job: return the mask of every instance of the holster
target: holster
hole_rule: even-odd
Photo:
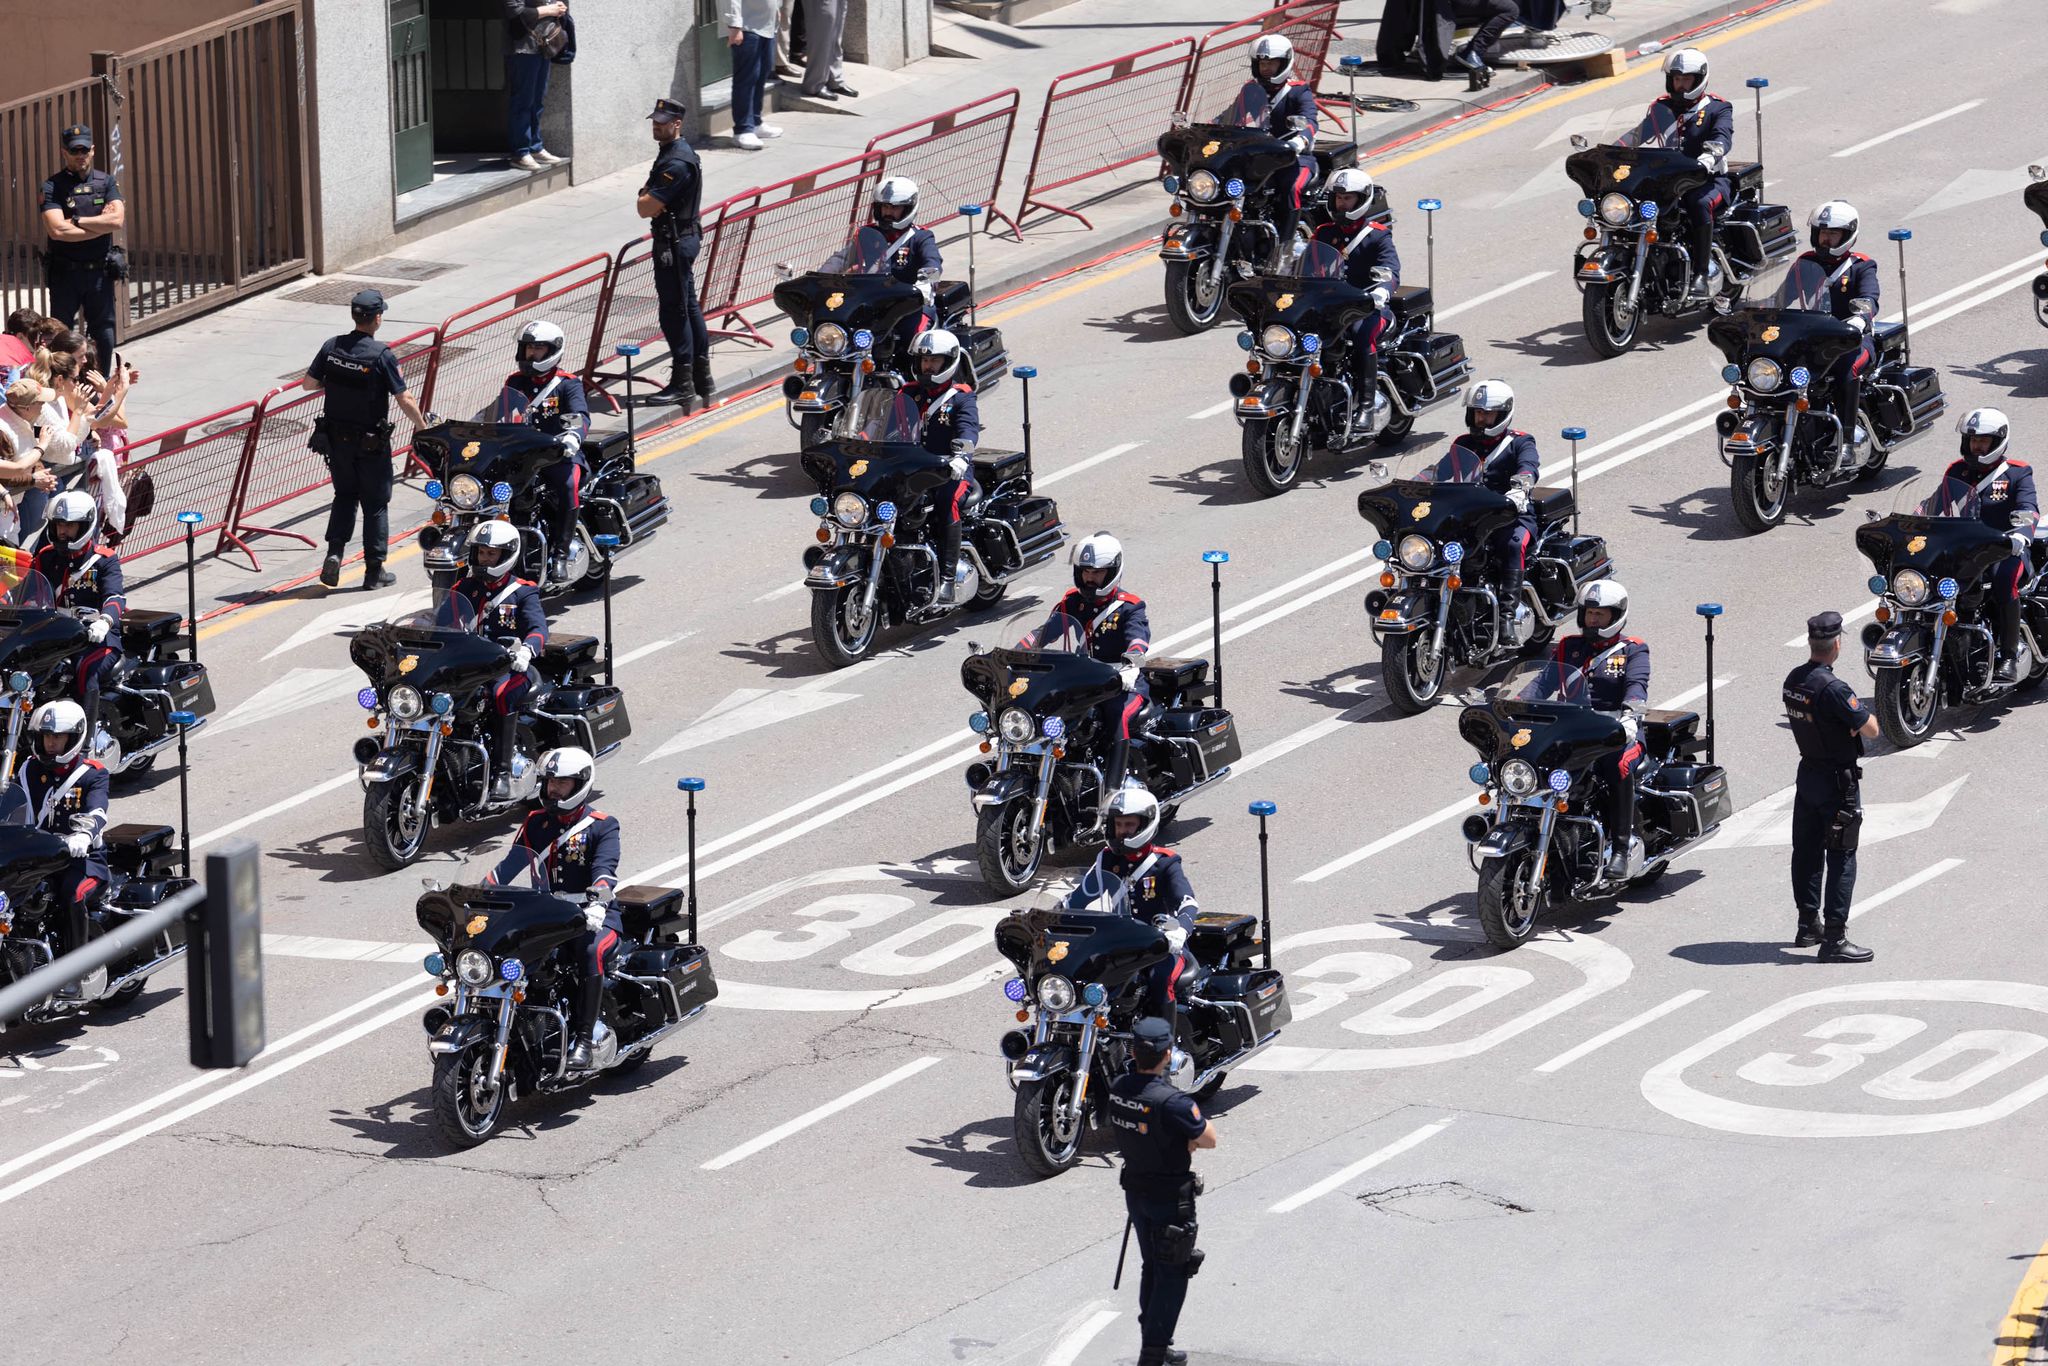
[[[1828,849],[1843,852],[1853,852],[1858,848],[1864,816],[1860,800],[1860,788],[1857,780],[1860,776],[1860,768],[1849,768],[1838,774],[1839,803],[1828,830],[1825,843]]]

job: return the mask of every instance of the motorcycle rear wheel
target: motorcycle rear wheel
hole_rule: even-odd
[[[1449,668],[1448,656],[1440,651],[1433,670],[1425,671],[1419,633],[1388,638],[1382,646],[1383,685],[1393,706],[1404,715],[1417,715],[1431,708],[1440,694]]]
[[[1731,473],[1731,495],[1737,520],[1747,532],[1760,533],[1779,525],[1786,518],[1791,490],[1790,479],[1781,480],[1773,490],[1769,485],[1770,475],[1765,462],[1754,456],[1738,455],[1733,458]]]
[[[1041,1179],[1056,1176],[1078,1164],[1086,1128],[1085,1113],[1076,1116],[1070,1132],[1061,1128],[1061,1115],[1070,1100],[1074,1081],[1072,1072],[1063,1072],[1049,1079],[1019,1083],[1013,1109],[1013,1134],[1020,1159],[1027,1170]]]
[[[1262,497],[1273,497],[1287,492],[1299,482],[1306,457],[1305,442],[1289,451],[1283,450],[1292,423],[1284,419],[1257,419],[1244,422],[1241,442],[1243,463],[1248,484]]]
[[[1530,938],[1548,905],[1547,887],[1529,885],[1534,867],[1533,852],[1525,848],[1486,862],[1481,870],[1478,889],[1478,907],[1481,924],[1489,942],[1501,949],[1514,949]]]
[[[1204,282],[1208,275],[1210,263],[1206,260],[1189,262],[1171,261],[1166,263],[1165,282],[1165,306],[1168,319],[1172,326],[1184,335],[1197,335],[1215,326],[1221,315],[1224,292],[1221,280],[1204,298]]]
[[[432,1086],[432,1115],[436,1132],[453,1147],[464,1149],[476,1147],[492,1138],[502,1128],[509,1089],[508,1079],[502,1077],[494,1088],[486,1084],[493,1050],[480,1044],[459,1054],[435,1056]]]
[[[813,637],[821,655],[832,668],[845,668],[859,661],[872,651],[882,616],[879,605],[856,627],[852,619],[864,590],[864,584],[855,583],[838,589],[813,592],[811,609]]]
[[[984,808],[977,813],[976,846],[978,861],[986,885],[1000,896],[1016,895],[1029,887],[1043,860],[1046,843],[1044,830],[1034,837],[1029,833],[1034,802],[1026,798],[1015,798],[994,809]]]
[[[401,778],[371,784],[364,797],[364,841],[373,859],[389,871],[401,871],[419,858],[431,822],[431,815],[421,816],[415,828],[412,817],[413,795],[420,781],[418,773]]]
[[[1602,359],[1616,358],[1633,349],[1640,337],[1642,315],[1641,308],[1626,314],[1625,322],[1617,311],[1625,307],[1619,284],[1588,285],[1582,292],[1582,323],[1591,349]]]
[[[1923,708],[1916,713],[1905,669],[1884,669],[1876,674],[1874,704],[1882,734],[1895,748],[1903,750],[1921,743],[1932,733],[1941,707],[1939,680],[1932,680]],[[1935,668],[1933,661],[1923,661],[1914,671]]]
[[[1870,453],[1857,476],[1857,480],[1867,480],[1876,475],[1887,462],[1892,447],[1881,436],[1873,413],[1867,403],[1860,408],[1859,422],[1865,429],[1870,446]]]
[[[1416,416],[1412,413],[1400,413],[1396,411],[1381,427],[1375,435],[1375,443],[1382,448],[1389,448],[1399,445],[1411,434],[1416,422]]]

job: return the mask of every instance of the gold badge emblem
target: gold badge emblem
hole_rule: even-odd
[[[1069,954],[1069,941],[1056,941],[1049,950],[1047,956],[1050,962],[1057,963],[1063,960]]]
[[[1907,549],[1910,554],[1919,554],[1925,547],[1928,539],[1924,536],[1914,536],[1908,543]]]
[[[419,662],[418,657],[408,655],[399,662],[399,673],[408,674],[416,669]]]
[[[465,924],[465,933],[471,936],[479,935],[486,927],[488,922],[488,916],[478,914]]]
[[[843,292],[834,292],[826,299],[826,306],[828,310],[836,310],[842,306],[845,298]]]
[[[864,458],[855,462],[849,469],[849,477],[858,478],[864,475],[869,466],[869,462]]]
[[[1295,297],[1294,293],[1287,293],[1278,297],[1275,302],[1275,309],[1283,311],[1292,307]]]
[[[477,440],[466,443],[461,453],[461,459],[467,460],[475,457],[480,453],[481,445]]]
[[[1616,166],[1612,172],[1612,178],[1617,182],[1626,180],[1632,172],[1632,166],[1624,164]]]
[[[1776,341],[1781,334],[1781,328],[1774,324],[1765,328],[1761,335],[1762,341],[1768,344]]]
[[[1013,698],[1020,696],[1029,688],[1026,680],[1019,679],[1012,682],[1008,689],[1008,695]]]
[[[1528,728],[1522,728],[1517,730],[1511,739],[1511,746],[1517,749],[1525,747],[1532,741],[1532,731]]]
[[[1418,518],[1425,518],[1429,516],[1432,508],[1432,503],[1426,500],[1417,503],[1412,507],[1413,515]]]
[[[1220,148],[1220,141],[1213,140],[1206,143],[1203,147],[1201,153],[1202,157],[1207,157],[1215,155]]]

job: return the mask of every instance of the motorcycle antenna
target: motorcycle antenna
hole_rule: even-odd
[[[197,715],[188,711],[177,711],[170,714],[169,721],[178,727],[179,743],[179,791],[182,876],[191,877],[191,823],[189,811],[189,765],[187,761],[187,729],[198,721]]]
[[[1258,819],[1261,897],[1261,937],[1266,968],[1271,969],[1273,965],[1273,943],[1271,926],[1267,818],[1275,814],[1277,807],[1272,801],[1261,800],[1250,803],[1248,811]]]
[[[1746,79],[1746,84],[1754,93],[1754,112],[1757,140],[1757,159],[1760,166],[1763,161],[1763,127],[1761,111],[1762,93],[1770,84],[1767,77],[1753,76]]]
[[[1220,627],[1220,567],[1229,561],[1229,552],[1220,550],[1203,551],[1202,560],[1210,566],[1212,573],[1212,648],[1214,675],[1213,697],[1214,705],[1220,709],[1223,705],[1223,666]]]
[[[1587,437],[1586,428],[1574,426],[1565,428],[1561,433],[1562,437],[1571,442],[1572,451],[1571,462],[1571,485],[1574,505],[1573,512],[1573,536],[1579,536],[1578,490],[1578,465],[1579,443]]]
[[[1705,707],[1706,717],[1706,757],[1709,764],[1715,763],[1714,676],[1715,619],[1726,611],[1720,603],[1699,603],[1695,610],[1705,621],[1706,675]]]
[[[1443,208],[1443,202],[1434,196],[1418,200],[1417,207],[1427,214],[1427,268],[1426,279],[1433,297],[1434,253],[1434,214]]]
[[[1903,329],[1902,359],[1904,364],[1910,366],[1910,314],[1907,293],[1907,274],[1905,260],[1905,243],[1913,237],[1912,230],[1901,227],[1893,227],[1887,234],[1889,240],[1897,244],[1899,267],[1901,316]],[[1853,424],[1854,414],[1847,416]]]
[[[1038,372],[1034,366],[1020,365],[1012,368],[1011,373],[1022,385],[1022,406],[1023,414],[1022,425],[1024,452],[1028,469],[1030,468],[1032,451],[1029,391],[1030,380],[1036,377]]]
[[[697,819],[696,794],[706,788],[705,780],[700,777],[684,777],[677,782],[678,789],[687,793],[687,815],[687,922],[690,945],[698,944],[698,902],[696,886],[696,829]]]
[[[612,576],[608,569],[602,580],[603,616],[604,620],[604,655],[605,681],[607,686],[614,686],[614,662],[612,596]],[[619,536],[611,534],[600,534],[592,538],[594,545],[607,552],[619,545]]]
[[[196,528],[203,520],[203,514],[192,509],[176,513],[176,520],[183,525],[186,553],[186,573],[188,592],[187,640],[188,656],[192,662],[197,662],[198,616],[196,608],[196,555],[195,548]]]
[[[1359,146],[1358,129],[1358,117],[1359,109],[1355,84],[1365,65],[1365,57],[1357,54],[1340,56],[1339,67],[1347,82],[1347,102],[1349,106],[1350,143],[1354,151]]]
[[[986,207],[980,203],[958,206],[958,214],[967,220],[966,242],[968,251],[969,297],[969,321],[971,325],[977,323],[977,304],[974,296],[976,278],[974,244],[975,230],[978,218],[984,213]]]
[[[614,352],[624,359],[626,367],[624,378],[626,417],[629,455],[637,456],[637,440],[635,402],[632,388],[635,377],[635,360],[641,352],[641,346],[631,343],[620,343]]]

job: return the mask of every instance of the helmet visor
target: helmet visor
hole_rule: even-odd
[[[1288,65],[1288,59],[1280,57],[1258,57],[1253,59],[1254,72],[1260,81],[1269,83],[1278,80]]]
[[[575,794],[582,784],[581,776],[553,776],[545,779],[542,786],[544,798],[550,803],[559,804],[567,801]]]
[[[86,534],[87,523],[83,521],[54,521],[49,522],[48,533],[51,541],[61,545],[69,545],[79,540]]]
[[[70,733],[54,730],[45,730],[37,735],[41,754],[46,758],[57,758],[73,745],[74,738]]]
[[[497,569],[508,563],[512,557],[512,548],[480,541],[472,541],[469,548],[469,559],[471,564],[480,569]]]
[[[908,220],[912,208],[911,204],[889,204],[877,198],[872,207],[871,214],[876,223],[886,226],[899,226]]]
[[[1075,578],[1077,585],[1091,591],[1099,591],[1108,585],[1115,575],[1115,566],[1078,566],[1075,571]]]
[[[1704,73],[1690,73],[1671,71],[1666,74],[1666,88],[1669,93],[1680,96],[1689,95],[1697,91],[1706,79]]]
[[[2005,438],[2005,432],[2001,430],[1965,433],[1962,438],[1962,453],[1974,462],[1985,463]]]
[[[921,374],[927,377],[934,377],[949,371],[955,363],[955,356],[934,352],[925,352],[918,355],[918,367]]]

